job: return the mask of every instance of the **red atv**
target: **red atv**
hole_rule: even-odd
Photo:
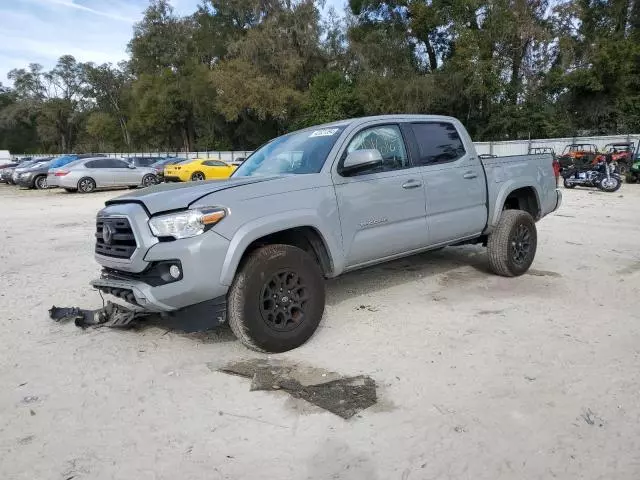
[[[570,144],[565,147],[562,153],[558,158],[561,168],[564,169],[574,165],[582,167],[591,164],[599,154],[596,145],[590,144]]]
[[[606,160],[616,163],[618,172],[622,175],[627,173],[633,163],[635,148],[636,147],[634,142],[619,142],[605,145],[603,152],[593,160],[593,164]]]

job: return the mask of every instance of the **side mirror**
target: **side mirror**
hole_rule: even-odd
[[[364,149],[354,151],[348,154],[342,166],[342,173],[349,174],[353,174],[359,171],[381,165],[383,161],[381,153],[376,149]]]
[[[136,168],[135,164],[131,163],[128,166],[129,169],[134,169]]]

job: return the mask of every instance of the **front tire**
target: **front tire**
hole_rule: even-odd
[[[321,321],[325,304],[325,284],[320,268],[313,258],[303,250],[289,245],[276,244],[262,247],[253,251],[243,260],[230,289],[228,297],[228,316],[231,329],[240,341],[249,348],[257,351],[279,353],[293,349],[305,343],[313,334]]]
[[[597,188],[605,192],[612,193],[620,189],[622,184],[621,180],[616,177],[612,176],[608,179],[605,177],[600,180],[597,185]]]
[[[78,182],[77,186],[77,190],[81,193],[90,193],[96,190],[96,185],[95,180],[89,177],[82,177]]]
[[[191,181],[201,181],[205,180],[205,175],[201,172],[194,172],[191,177]]]
[[[576,187],[576,185],[574,184],[569,183],[565,177],[563,180],[563,184],[565,188],[570,189],[572,189]]]
[[[520,276],[528,270],[534,259],[537,247],[537,232],[534,219],[529,213],[521,210],[504,210],[497,226],[489,236],[487,248],[490,268],[497,275],[508,277]]]
[[[143,187],[147,187],[158,184],[158,180],[156,176],[152,174],[148,174],[143,177],[142,181],[142,185]]]

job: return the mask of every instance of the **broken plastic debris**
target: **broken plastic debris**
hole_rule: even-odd
[[[147,316],[149,313],[131,310],[123,306],[111,302],[107,302],[104,307],[96,310],[88,310],[77,307],[59,307],[53,306],[49,311],[50,318],[58,322],[64,320],[73,320],[76,326],[83,328],[100,325],[115,328],[127,328],[133,326],[137,319]]]

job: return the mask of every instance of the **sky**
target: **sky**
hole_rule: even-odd
[[[109,62],[114,63],[127,58],[126,47],[131,38],[133,25],[142,18],[142,13],[148,4],[148,0],[0,0],[0,84],[11,85],[6,75],[13,68],[25,68],[31,63],[40,63],[47,70],[52,68],[59,57],[65,54],[71,54],[80,62],[93,62],[97,64]],[[201,0],[170,0],[176,12],[182,15],[192,14]],[[342,11],[343,0],[326,0],[325,12],[331,5]]]

